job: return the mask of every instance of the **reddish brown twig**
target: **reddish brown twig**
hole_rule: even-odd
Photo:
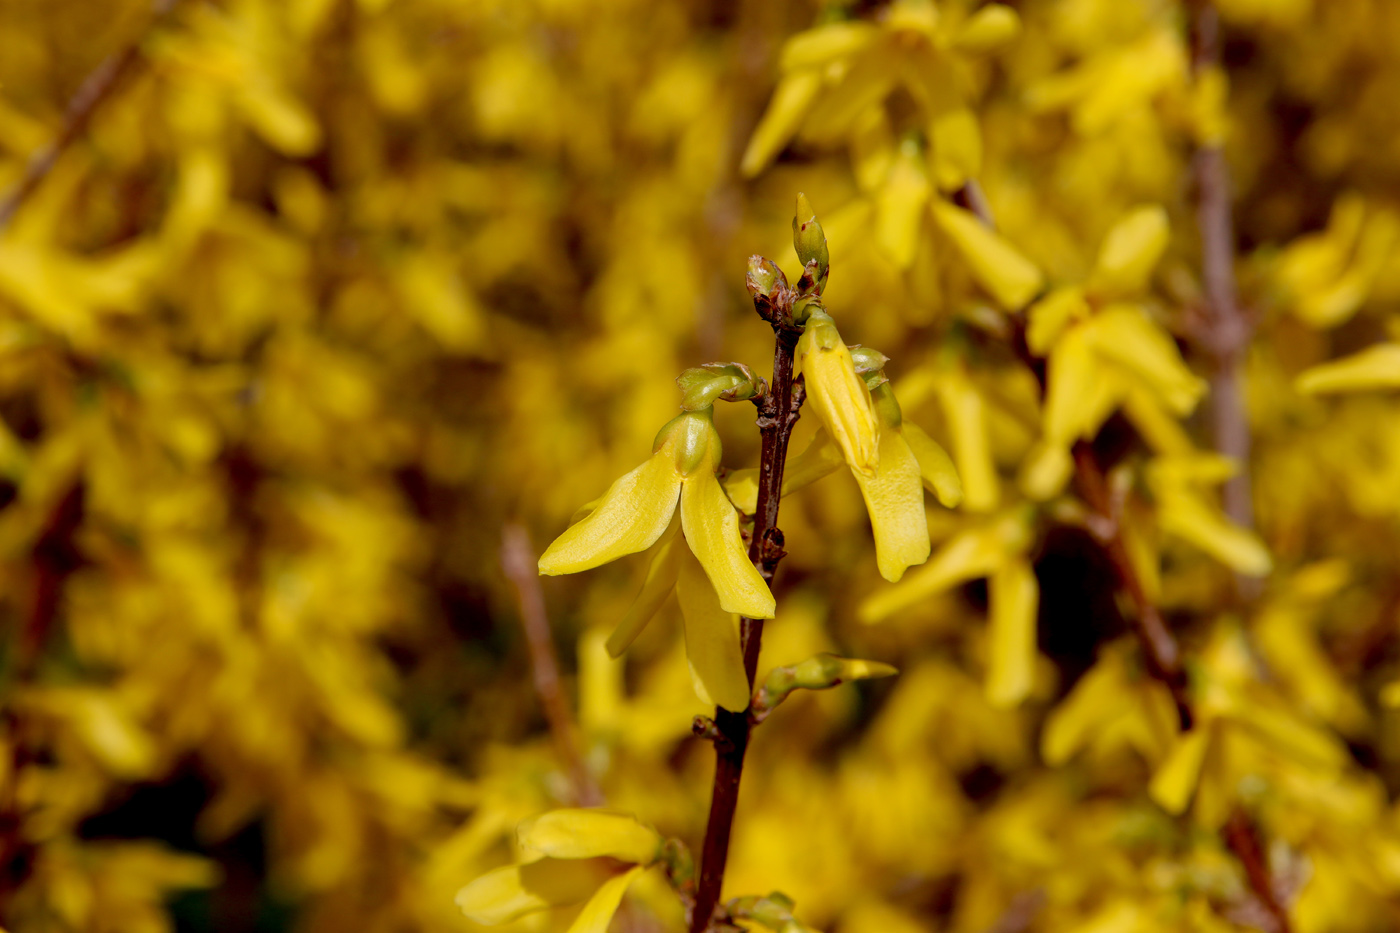
[[[748,556],[769,583],[783,554],[783,535],[777,526],[781,487],[788,444],[804,398],[803,384],[792,375],[797,332],[774,324],[775,352],[771,391],[758,402],[762,444],[757,504]],[[731,712],[718,707],[714,718],[716,766],[709,817],[702,852],[695,902],[690,921],[691,933],[704,933],[711,925],[721,891],[746,750],[751,726],[746,712]],[[744,618],[741,623],[741,637],[745,668],[751,690],[755,684],[764,620]]]
[[[1281,903],[1257,829],[1243,809],[1235,809],[1221,830],[1222,836],[1227,846],[1235,855],[1244,869],[1249,887],[1273,926],[1266,933],[1289,933],[1291,927],[1287,912]]]
[[[587,769],[578,746],[572,714],[563,693],[553,641],[538,575],[537,560],[526,529],[516,523],[504,526],[501,558],[503,570],[518,591],[521,613],[521,620],[528,646],[535,687],[559,757],[569,773],[576,801],[581,806],[600,806],[604,801],[603,795]]]
[[[115,54],[107,58],[91,72],[69,102],[59,132],[50,144],[32,155],[21,178],[0,203],[0,233],[5,229],[18,211],[53,170],[62,154],[85,132],[99,108],[112,97],[117,89],[138,70],[143,60],[142,48],[150,32],[165,22],[173,12],[180,0],[157,0],[153,5],[151,22],[139,37]]]
[[[1130,623],[1141,647],[1149,672],[1167,687],[1175,703],[1182,728],[1189,729],[1195,719],[1186,689],[1187,682],[1178,645],[1155,604],[1150,600],[1131,560],[1121,528],[1121,507],[1114,501],[1092,448],[1087,442],[1079,441],[1073,448],[1077,483],[1081,497],[1094,513],[1097,520],[1091,528],[1113,565],[1121,587],[1133,603],[1134,611]]]

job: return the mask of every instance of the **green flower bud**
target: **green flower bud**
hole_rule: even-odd
[[[898,672],[894,667],[880,662],[843,658],[825,652],[798,664],[772,669],[754,699],[750,712],[751,720],[759,723],[796,689],[828,689],[849,681],[892,676]]]

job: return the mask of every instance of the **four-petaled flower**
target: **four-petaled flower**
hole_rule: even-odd
[[[539,560],[539,570],[546,574],[572,573],[592,568],[622,556],[656,546],[642,593],[607,644],[614,657],[620,655],[657,611],[673,588],[678,591],[683,614],[687,655],[700,699],[739,712],[749,705],[749,688],[741,654],[737,617],[773,618],[776,603],[762,576],[749,559],[740,531],[739,516],[716,477],[722,450],[710,408],[681,414],[659,431],[651,458],[613,483],[588,514],[556,539]]]
[[[605,933],[627,888],[640,872],[661,860],[663,841],[654,829],[644,825],[629,814],[601,809],[562,809],[546,813],[519,826],[517,836],[522,855],[521,862],[492,870],[463,887],[456,895],[456,903],[471,922],[496,926],[542,910],[586,902],[567,933]]]

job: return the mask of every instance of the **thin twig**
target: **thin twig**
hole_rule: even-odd
[[[32,155],[22,177],[0,203],[0,232],[4,231],[15,215],[53,170],[64,152],[86,131],[96,113],[124,82],[137,72],[144,58],[142,50],[148,36],[169,18],[180,0],[156,0],[153,5],[150,22],[140,35],[121,50],[103,61],[91,72],[68,103],[62,125],[52,143]]]
[[[1091,445],[1081,440],[1073,448],[1077,482],[1081,496],[1099,520],[1094,525],[1099,539],[1117,574],[1121,588],[1130,598],[1135,609],[1130,622],[1140,644],[1149,672],[1167,687],[1175,703],[1182,729],[1190,729],[1195,718],[1186,689],[1187,682],[1179,647],[1156,606],[1150,599],[1131,559],[1122,531],[1120,508],[1114,501]]]
[[[1266,933],[1289,933],[1291,927],[1286,909],[1282,906],[1257,829],[1243,809],[1235,809],[1221,830],[1222,836],[1227,846],[1242,864],[1250,888],[1272,923],[1272,928]]]
[[[600,806],[604,801],[602,793],[586,768],[578,746],[573,719],[561,685],[554,645],[538,575],[536,556],[526,530],[516,523],[504,526],[501,558],[503,570],[518,591],[523,626],[526,636],[535,686],[559,757],[569,772],[576,802],[583,806]]]
[[[774,324],[775,350],[771,390],[759,403],[758,423],[762,441],[758,496],[748,556],[769,583],[783,554],[783,535],[777,526],[781,487],[788,444],[804,398],[803,382],[794,380],[792,374],[797,333]],[[702,933],[710,928],[721,891],[744,762],[751,727],[747,714],[718,708],[713,722],[719,734],[715,740],[716,768],[694,908],[690,920],[690,933]],[[744,618],[741,623],[741,643],[750,692],[755,684],[764,620]]]
[[[1201,239],[1204,301],[1196,327],[1192,328],[1195,345],[1208,364],[1210,388],[1209,421],[1214,448],[1238,462],[1240,471],[1226,482],[1223,491],[1223,506],[1227,515],[1239,526],[1252,529],[1254,523],[1249,466],[1251,435],[1241,387],[1240,368],[1253,332],[1251,322],[1238,305],[1234,268],[1235,236],[1232,214],[1230,173],[1222,144],[1213,141],[1200,144],[1191,160],[1197,195],[1197,221]],[[1220,67],[1222,61],[1219,16],[1211,0],[1195,0],[1192,21],[1192,73],[1198,78]],[[1256,588],[1253,582],[1243,584],[1240,591],[1246,595]]]

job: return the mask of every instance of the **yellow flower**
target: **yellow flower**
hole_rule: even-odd
[[[942,447],[914,423],[904,422],[899,404],[881,370],[886,359],[880,353],[866,348],[858,350],[861,372],[869,371],[870,380],[877,383],[873,390],[867,389],[877,426],[878,464],[870,475],[856,468],[838,447],[826,427],[819,429],[809,447],[786,464],[782,492],[783,497],[835,471],[846,461],[860,487],[871,521],[880,573],[889,581],[898,581],[908,567],[923,563],[931,553],[921,488],[928,488],[944,506],[953,507],[962,501],[962,484],[951,460]],[[737,508],[750,513],[756,509],[757,470],[738,470],[727,475],[724,485]]]
[[[627,649],[674,591],[681,608],[687,658],[695,691],[703,702],[737,712],[748,708],[750,690],[743,662],[737,615],[723,607],[702,566],[678,532],[680,523],[673,520],[653,551],[651,562],[641,591],[606,643],[609,654],[616,659]]]
[[[855,371],[850,351],[842,340],[831,317],[819,310],[812,313],[797,344],[794,372],[805,377],[807,400],[854,473],[868,477],[875,476],[880,454],[878,428],[870,393]]]
[[[486,925],[502,924],[539,911],[586,902],[567,933],[605,933],[627,887],[642,870],[660,860],[663,840],[657,833],[628,814],[600,809],[566,809],[548,812],[518,827],[518,840],[524,857],[520,863],[496,869],[470,882],[456,894],[456,903],[471,922]],[[626,868],[619,872],[619,861]]]
[[[538,561],[541,574],[554,575],[579,572],[649,548],[663,535],[678,509],[686,541],[711,582],[724,611],[752,618],[773,618],[775,602],[765,581],[750,561],[740,533],[738,516],[715,475],[723,448],[712,422],[712,408],[680,414],[659,431],[651,458],[613,483],[587,516],[570,527],[552,543]]]

